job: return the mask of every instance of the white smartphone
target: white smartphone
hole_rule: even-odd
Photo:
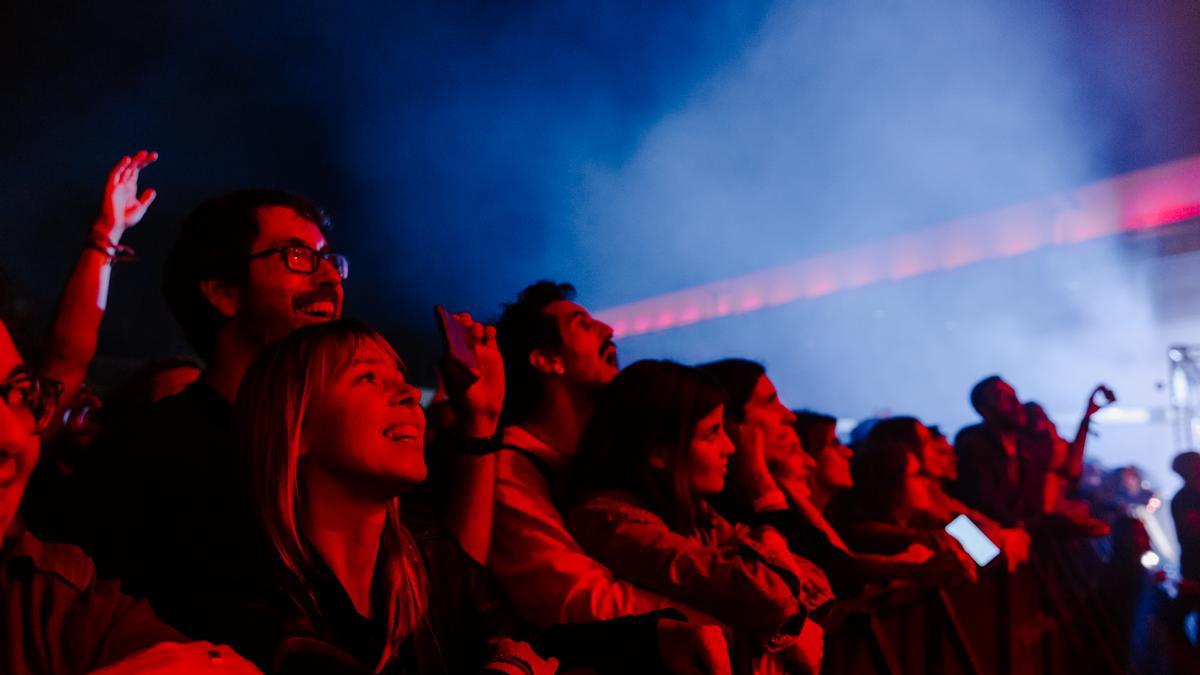
[[[961,544],[963,548],[980,567],[985,566],[1000,554],[1000,550],[966,515],[958,515],[943,529]]]

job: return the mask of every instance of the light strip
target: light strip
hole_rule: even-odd
[[[800,261],[655,296],[598,311],[597,316],[612,326],[617,337],[651,333],[813,298],[883,282],[895,281],[984,261],[1020,255],[1049,246],[1070,245],[1123,232],[1153,228],[1200,217],[1200,155],[1093,183],[1063,194],[900,234],[859,246],[808,258]]]

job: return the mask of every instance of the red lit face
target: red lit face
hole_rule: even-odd
[[[561,375],[585,388],[597,388],[610,382],[619,371],[616,346],[613,340],[613,330],[605,323],[594,318],[581,306],[571,301],[561,300],[548,304],[544,311],[556,318],[563,343],[554,354],[559,358],[563,371]]]
[[[853,481],[850,462],[854,454],[853,450],[841,443],[831,428],[827,443],[816,453],[816,478],[820,483],[833,488],[845,489],[853,487]]]
[[[917,466],[918,473],[920,469],[920,457],[927,455],[932,452],[933,446],[933,435],[924,424],[916,423],[916,434],[920,442],[920,446],[918,449]]]
[[[0,538],[7,531],[17,512],[29,477],[37,462],[40,446],[40,436],[35,433],[36,425],[32,414],[28,409],[18,406],[10,407],[4,398],[0,396]],[[4,324],[0,321],[0,381],[6,382],[24,373],[24,364]]]
[[[703,417],[696,426],[689,453],[688,464],[689,488],[694,495],[705,496],[719,494],[724,488],[725,478],[728,468],[728,459],[734,452],[734,445],[725,432],[723,426],[724,406],[720,405],[711,412]]]
[[[310,275],[290,271],[280,254],[250,259],[247,282],[240,292],[236,319],[243,332],[258,344],[268,344],[303,326],[332,320],[341,317],[343,294],[340,277],[331,263],[321,260],[315,273]],[[318,251],[328,250],[329,246],[316,224],[301,217],[288,207],[269,206],[258,209],[259,232],[250,250],[254,253],[290,244],[303,245]]]
[[[943,436],[933,436],[931,444],[923,448],[923,454],[922,459],[926,473],[933,477],[953,481],[957,479],[957,458],[950,442]]]
[[[795,416],[779,399],[775,386],[766,375],[762,374],[743,409],[744,413],[744,423],[759,428],[764,434],[766,458],[768,463],[782,463],[793,453],[800,450],[800,441],[794,428]]]
[[[368,341],[360,346],[350,366],[331,381],[321,386],[310,401],[302,425],[302,455],[312,468],[316,468],[363,493],[382,499],[394,497],[425,479],[424,446],[425,417],[419,405],[419,390],[407,383],[399,364],[382,345]]]

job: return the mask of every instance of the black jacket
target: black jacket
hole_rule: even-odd
[[[640,673],[664,672],[657,654],[656,623],[662,615],[682,619],[682,615],[669,611],[588,624],[560,625],[538,631],[517,619],[488,573],[462,550],[455,539],[441,527],[432,511],[420,505],[404,505],[402,520],[416,541],[429,577],[429,620],[408,641],[382,672],[443,674],[479,672],[487,660],[486,640],[503,636],[529,642],[541,656],[558,658],[563,669],[589,664],[602,672]],[[313,551],[318,574],[307,581],[317,605],[313,612],[283,593],[286,575],[264,561],[258,565],[261,583],[253,584],[258,590],[244,598],[210,639],[227,640],[266,672],[293,675],[312,673],[371,673],[383,649],[385,636],[383,623],[360,616],[346,592]]]

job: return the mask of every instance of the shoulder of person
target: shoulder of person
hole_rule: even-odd
[[[149,422],[157,426],[184,423],[206,423],[214,416],[228,416],[232,419],[233,411],[232,405],[201,380],[197,380],[177,393],[162,399],[151,405],[147,412]]]
[[[92,585],[96,579],[94,563],[79,547],[70,544],[53,542],[44,542],[27,532],[22,535],[15,554],[10,559],[10,564],[17,558],[26,558],[29,562],[28,569],[32,575],[41,575],[63,584],[77,592],[86,592]]]
[[[648,523],[664,523],[663,519],[649,509],[631,493],[621,490],[605,490],[591,495],[572,510],[572,514],[579,514],[585,517],[600,517],[604,519],[614,521]]]
[[[980,423],[967,426],[959,430],[955,437],[955,444],[963,440],[973,441],[986,436],[987,431],[984,424]]]
[[[702,525],[720,533],[745,533],[750,531],[750,526],[740,521],[728,519],[706,499],[698,501],[697,508],[697,519]]]
[[[1172,506],[1178,505],[1184,508],[1193,508],[1200,503],[1200,492],[1186,485],[1175,494],[1171,501]]]
[[[153,403],[138,415],[122,419],[118,426],[105,430],[100,440],[117,462],[137,467],[146,462],[159,462],[168,457],[181,454],[178,448],[207,439],[212,423],[212,411],[219,411],[221,406],[230,407],[205,385],[194,383],[183,390]],[[232,418],[232,408],[227,413]]]

